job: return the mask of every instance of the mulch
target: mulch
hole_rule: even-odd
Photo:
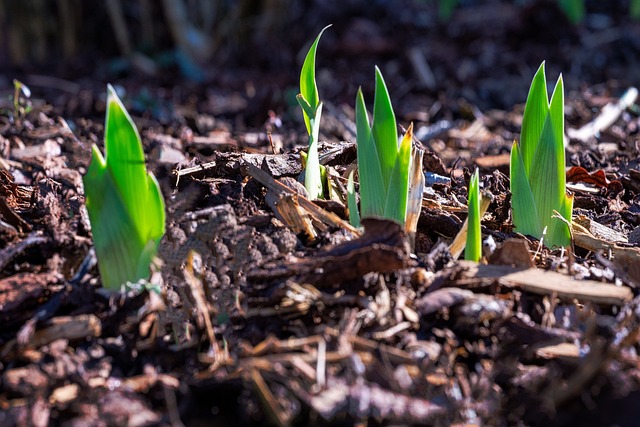
[[[126,91],[123,97],[141,132],[149,167],[160,180],[167,207],[167,229],[150,281],[123,292],[104,292],[98,275],[81,179],[90,161],[91,145],[103,139],[104,89],[101,81],[79,78],[79,92],[65,91],[32,75],[16,76],[31,86],[33,94],[16,108],[9,97],[0,106],[0,425],[356,425],[635,426],[640,418],[640,267],[640,174],[638,136],[640,116],[632,85],[639,68],[638,25],[617,14],[605,29],[590,21],[571,27],[553,3],[539,2],[521,8],[499,1],[486,6],[473,3],[460,8],[449,23],[427,30],[417,24],[401,35],[370,17],[338,17],[319,49],[319,92],[328,99],[322,128],[321,161],[330,170],[340,193],[356,158],[352,107],[357,80],[371,95],[374,61],[380,61],[401,125],[413,122],[427,183],[415,237],[384,219],[363,220],[364,232],[350,228],[343,202],[309,201],[297,187],[306,135],[298,109],[274,88],[277,80],[296,88],[295,72],[274,73],[244,68],[221,70],[206,86],[188,83],[167,90],[164,82],[132,76],[117,83]],[[515,233],[511,222],[508,168],[510,146],[519,133],[528,83],[543,58],[551,81],[564,69],[568,183],[574,199],[574,240],[568,250],[550,250],[533,238]],[[481,265],[460,260],[450,246],[466,219],[467,182],[474,167],[480,168],[482,188],[493,196],[481,225],[488,252]],[[543,34],[532,35],[541,18],[554,24]],[[363,33],[374,41],[365,52],[357,42]],[[397,11],[396,20],[407,19],[407,11]],[[420,73],[426,63],[433,74]]]

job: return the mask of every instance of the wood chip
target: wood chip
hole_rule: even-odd
[[[606,305],[622,305],[632,299],[633,294],[630,288],[588,280],[574,280],[568,276],[557,272],[534,269],[516,269],[508,266],[482,265],[467,261],[460,261],[460,264],[467,270],[462,274],[468,278],[498,280],[502,285],[517,287],[525,291],[541,295],[551,295],[555,294],[558,298],[569,301],[576,299],[580,301]]]
[[[579,348],[576,344],[572,343],[561,343],[559,344],[549,345],[541,347],[536,349],[535,353],[538,358],[545,359],[552,359],[575,360],[579,359],[580,354],[579,352]]]

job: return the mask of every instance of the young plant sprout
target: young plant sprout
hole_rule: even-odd
[[[480,218],[480,205],[479,182],[479,176],[477,168],[470,179],[468,194],[468,221],[467,236],[465,250],[465,259],[468,260],[478,262],[482,255],[482,242]]]
[[[329,25],[321,30],[308,52],[303,65],[300,76],[300,94],[297,95],[297,99],[302,109],[305,123],[309,136],[308,152],[306,157],[305,178],[304,177],[305,187],[311,198],[323,198],[323,194],[322,177],[320,167],[318,151],[319,128],[322,111],[322,104],[319,100],[319,96],[315,78],[315,60],[317,48],[320,38]]]
[[[360,191],[360,217],[384,217],[404,225],[406,218],[412,143],[412,127],[411,125],[399,143],[395,118],[389,94],[380,70],[376,67],[376,77],[373,116],[373,121],[370,126],[362,90],[358,89],[356,101],[357,154]],[[359,217],[353,213],[357,211],[352,201],[349,206],[352,224],[356,225],[359,221]]]
[[[135,282],[149,277],[149,265],[157,252],[159,241],[165,231],[165,218],[164,203],[158,183],[152,173],[146,171],[144,154],[139,134],[133,122],[112,86],[108,84],[108,93],[105,132],[105,154],[104,158],[95,144],[92,149],[92,160],[83,181],[86,198],[86,204],[92,229],[93,239],[103,286],[108,289],[118,289],[127,282]]]
[[[518,232],[540,238],[544,238],[544,243],[549,247],[567,247],[570,243],[570,232],[567,222],[571,221],[573,198],[566,193],[565,157],[564,144],[564,96],[562,75],[558,79],[549,103],[547,92],[544,61],[533,78],[525,106],[520,142],[514,142],[512,146],[510,165],[510,187],[512,195],[513,222]],[[557,211],[565,221],[554,216]]]

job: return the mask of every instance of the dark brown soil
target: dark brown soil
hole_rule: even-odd
[[[211,61],[199,64],[204,80],[195,83],[171,67],[150,77],[131,67],[116,74],[108,68],[114,59],[100,58],[94,74],[85,74],[93,57],[79,56],[79,65],[58,65],[51,76],[38,65],[13,65],[0,81],[0,425],[190,425],[349,425],[636,426],[640,417],[640,268],[640,224],[639,107],[635,102],[621,107],[610,124],[597,131],[585,128],[630,91],[640,73],[640,28],[623,7],[587,2],[587,20],[573,26],[553,2],[463,2],[449,21],[437,21],[432,1],[375,2],[365,9],[359,1],[293,3],[305,21],[285,15],[264,40],[236,39],[238,49],[221,49]],[[405,232],[387,221],[369,220],[361,237],[335,218],[346,219],[344,205],[319,201],[314,208],[269,188],[274,177],[291,186],[302,170],[298,154],[307,140],[295,98],[300,53],[325,23],[332,23],[318,49],[318,86],[327,106],[323,119],[321,157],[341,186],[356,156],[352,109],[358,84],[372,102],[374,63],[383,70],[400,126],[414,125],[417,142],[425,149],[424,172],[441,180],[426,189],[413,252]],[[120,294],[103,291],[96,266],[81,179],[90,161],[91,144],[102,144],[106,81],[123,89],[123,99],[140,129],[150,169],[160,180],[167,207],[167,229],[150,284]],[[551,82],[562,72],[566,87],[567,174],[574,197],[574,218],[594,235],[577,233],[570,251],[550,251],[529,237],[512,232],[507,155],[519,133],[529,82],[543,59]],[[483,220],[483,236],[492,236],[499,248],[480,266],[455,260],[448,249],[466,217],[467,184],[472,169],[479,166],[483,187],[495,196]],[[288,203],[312,215],[315,235],[287,223],[278,207]],[[13,106],[13,77],[27,83],[33,94]],[[432,76],[419,71],[419,62],[429,66]],[[338,216],[325,221],[326,211]]]

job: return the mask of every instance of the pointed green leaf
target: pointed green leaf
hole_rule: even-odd
[[[564,98],[563,79],[561,74],[556,83],[552,96],[550,105],[549,116],[551,121],[553,132],[553,138],[555,158],[558,165],[558,174],[557,178],[558,188],[562,187],[561,193],[564,193],[566,185],[565,158],[564,137]]]
[[[315,77],[315,64],[316,52],[319,41],[323,33],[331,25],[328,25],[322,29],[311,46],[304,61],[300,76],[300,93],[308,103],[313,111],[315,111],[319,103],[319,97]],[[303,109],[304,119],[308,133],[311,134],[312,128],[310,121],[314,114],[310,114]]]
[[[372,216],[382,216],[384,212],[387,188],[384,185],[377,151],[369,124],[364,98],[360,88],[357,93],[356,102],[357,155],[361,202],[361,217],[364,218]]]
[[[522,125],[520,147],[522,159],[527,176],[528,176],[535,152],[549,109],[549,104],[546,86],[546,80],[544,68],[545,64],[543,61],[533,78],[530,88],[525,106]]]
[[[538,238],[542,235],[542,229],[532,191],[526,175],[525,169],[520,152],[518,143],[514,142],[511,149],[510,166],[510,185],[513,222],[518,232]]]
[[[564,188],[561,188],[559,175],[564,173],[564,165],[560,163],[557,153],[553,127],[550,115],[547,116],[540,140],[539,145],[532,163],[529,180],[533,196],[536,206],[540,223],[542,227],[549,226],[554,211],[560,208],[564,195]]]
[[[147,172],[140,137],[132,120],[112,87],[108,85],[108,94],[105,133],[105,154],[104,159],[97,147],[93,146],[93,157],[86,174],[83,178],[87,206],[100,273],[105,288],[116,289],[128,281],[135,281],[149,276],[149,265],[158,248],[159,241],[165,230],[164,204],[158,183],[153,175]]]
[[[147,186],[145,160],[138,132],[131,118],[111,85],[108,85],[108,94],[105,133],[105,160],[120,192],[126,208],[135,223],[136,229],[143,229],[148,219],[146,203],[140,203],[139,194],[145,194]]]
[[[395,117],[388,91],[382,75],[378,67],[375,67],[376,76],[373,117],[372,130],[371,130],[376,147],[380,163],[380,167],[385,188],[389,187],[392,172],[394,168],[398,151],[398,137]]]
[[[477,262],[479,261],[482,255],[482,246],[480,208],[479,181],[478,169],[476,169],[470,180],[468,195],[468,204],[467,235],[465,251],[465,259]]]
[[[349,174],[347,185],[347,200],[349,215],[350,224],[355,227],[360,227],[360,219],[357,204],[355,189],[354,178],[354,174],[353,169]]]
[[[409,174],[411,158],[412,136],[412,132],[408,131],[404,136],[401,142],[399,151],[396,157],[396,162],[392,172],[385,206],[384,217],[394,220],[403,225],[405,221],[406,215],[409,186]]]
[[[317,107],[315,115],[311,120],[312,131],[309,137],[309,143],[305,171],[305,187],[311,198],[319,199],[323,197],[322,182],[318,150],[319,127],[322,111],[322,102]]]

